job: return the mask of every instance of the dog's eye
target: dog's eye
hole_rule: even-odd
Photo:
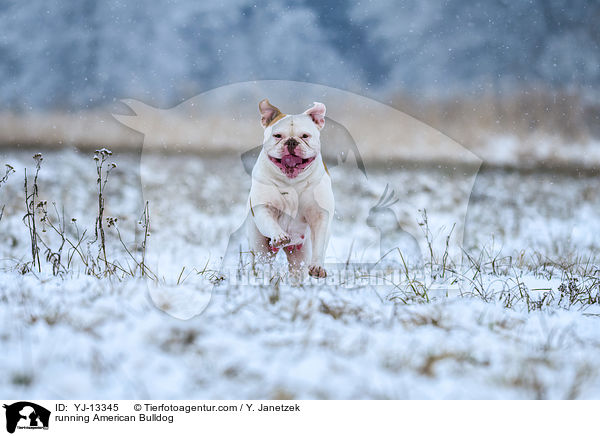
[[[282,137],[282,135],[280,134],[273,134],[273,137],[277,139],[281,139]]]
[[[302,136],[303,139],[306,139],[310,137],[310,135],[306,133],[305,132]]]

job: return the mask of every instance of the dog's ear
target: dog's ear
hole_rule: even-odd
[[[318,128],[322,129],[324,125],[325,119],[326,108],[324,104],[319,102],[314,102],[312,107],[305,111],[304,114],[309,115]]]
[[[261,115],[261,123],[264,128],[271,124],[274,119],[281,115],[281,111],[276,107],[269,103],[268,99],[263,99],[259,104],[259,111]]]

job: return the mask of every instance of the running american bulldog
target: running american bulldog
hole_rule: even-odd
[[[247,221],[250,247],[258,262],[271,262],[279,250],[283,249],[288,259],[290,271],[297,274],[307,270],[312,277],[324,278],[327,274],[324,268],[325,253],[329,238],[331,224],[334,214],[334,200],[330,178],[321,156],[320,132],[324,125],[326,108],[324,104],[317,102],[302,114],[286,116],[266,99],[259,102],[259,110],[264,131],[263,147],[252,172],[252,183],[248,204],[251,219]]]

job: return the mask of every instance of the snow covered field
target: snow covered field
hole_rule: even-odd
[[[105,217],[117,218],[116,226],[105,224],[107,258],[120,267],[105,277],[100,263],[94,270],[101,278],[87,274],[81,256],[67,243],[60,252],[61,239],[48,225],[38,221],[38,232],[49,248],[40,247],[41,273],[31,262],[30,231],[24,222],[23,168],[27,167],[30,188],[36,165],[29,151],[0,151],[0,164],[10,164],[16,170],[0,188],[0,211],[5,204],[0,226],[0,342],[2,350],[0,390],[4,398],[399,398],[600,398],[600,258],[600,191],[596,174],[480,171],[471,186],[462,169],[415,166],[372,167],[363,181],[352,168],[341,166],[332,169],[337,208],[328,262],[348,266],[343,282],[288,284],[282,261],[263,284],[237,285],[234,271],[221,266],[230,235],[243,223],[250,180],[237,157],[146,154],[118,154],[108,157],[117,164],[105,186]],[[45,153],[38,179],[39,198],[55,226],[64,215],[64,234],[74,242],[86,231],[79,249],[87,260],[97,254],[98,242],[92,243],[98,204],[95,164],[90,154],[62,151]],[[373,227],[365,224],[386,185],[394,186],[401,199],[394,215],[398,225],[419,242],[425,268],[406,268],[393,260],[382,264],[383,280],[372,282],[373,269],[363,266],[376,261],[385,238],[377,221]],[[444,244],[454,218],[464,216],[464,222],[456,223],[465,251],[444,253]],[[149,201],[150,221],[147,253],[141,247],[145,237],[141,225],[145,201]],[[149,273],[157,279],[140,277],[139,261],[145,253]],[[429,224],[424,226],[421,208],[427,208]],[[430,231],[433,256],[423,235]],[[243,266],[243,274],[253,278],[251,267]],[[458,211],[467,199],[466,214]]]

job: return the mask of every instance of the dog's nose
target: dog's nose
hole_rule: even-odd
[[[290,139],[286,140],[285,145],[287,146],[288,150],[289,153],[292,154],[294,149],[299,145],[297,144],[299,144],[297,140],[293,138],[288,138]]]

